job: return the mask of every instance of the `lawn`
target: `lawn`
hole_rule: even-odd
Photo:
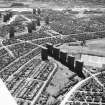
[[[69,78],[70,77],[71,77],[75,74],[73,72],[68,69],[68,68],[64,66],[59,62],[57,61],[53,61],[56,62],[58,64],[58,68],[56,73],[50,83],[47,89],[46,90],[51,96],[52,94],[52,96],[57,94],[60,90],[61,89],[70,81]]]

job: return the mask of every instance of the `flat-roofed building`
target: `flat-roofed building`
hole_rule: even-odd
[[[53,44],[51,43],[46,43],[46,46],[48,50],[48,54],[49,56],[53,56]]]
[[[67,53],[66,51],[62,51],[61,49],[60,54],[60,62],[65,65],[66,65]]]
[[[84,63],[82,61],[78,60],[75,62],[75,70],[74,68],[75,73],[77,73],[79,77],[84,78],[85,78],[85,77],[82,71],[83,69],[83,67]]]
[[[47,48],[44,48],[44,46],[41,50],[41,57],[43,61],[48,60],[48,57]]]
[[[53,49],[53,55],[54,59],[59,60],[60,50],[60,49],[54,46]]]
[[[75,57],[71,55],[68,55],[67,60],[67,66],[70,70],[74,71],[74,65]]]

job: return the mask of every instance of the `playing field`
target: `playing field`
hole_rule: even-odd
[[[105,39],[94,39],[96,40],[92,40],[86,41],[86,46],[82,47],[83,46],[69,46],[68,44],[64,44],[61,46],[59,46],[60,49],[64,51],[64,50],[68,52],[70,54],[74,54],[72,55],[79,54],[87,54],[97,56],[104,56],[105,58]]]
[[[82,47],[83,46],[70,46],[67,44],[63,44],[63,45],[59,47],[62,51],[67,51],[68,55],[72,55],[75,56],[76,59],[81,59],[87,66],[87,64],[92,66],[95,67],[102,67],[103,64],[105,64],[104,62],[105,60],[105,39],[93,39],[95,40],[90,40],[86,41],[86,46]]]
[[[89,49],[95,49],[99,51],[99,50],[103,52],[105,52],[105,39],[99,39],[95,40],[87,41],[87,45],[89,46]]]

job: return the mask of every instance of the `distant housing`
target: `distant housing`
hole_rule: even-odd
[[[26,5],[23,3],[12,3],[10,7],[28,7],[28,5]]]
[[[80,13],[78,12],[80,11],[75,11],[71,9],[66,9],[68,10],[63,10],[64,13],[76,14]]]
[[[97,9],[95,10],[86,10],[85,9],[84,14],[100,14],[104,12],[102,11]]]

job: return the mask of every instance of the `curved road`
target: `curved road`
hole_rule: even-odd
[[[73,95],[73,93],[75,93],[76,90],[77,90],[81,85],[83,85],[83,83],[84,83],[90,79],[93,78],[93,75],[81,81],[74,86],[65,96],[63,100],[60,105],[66,105],[66,102],[68,102],[68,101],[71,95]],[[94,74],[94,77],[96,78],[97,75],[99,75],[101,72]],[[95,79],[96,80],[96,79]],[[96,81],[97,82],[97,81]],[[99,85],[100,85],[100,84]]]

